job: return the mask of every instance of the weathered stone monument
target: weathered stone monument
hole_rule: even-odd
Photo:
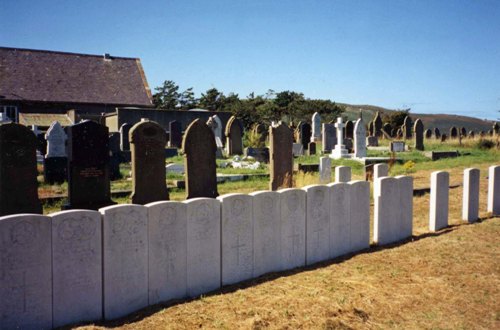
[[[403,141],[391,141],[390,146],[390,151],[393,152],[404,152],[405,150],[405,142]]]
[[[344,158],[348,156],[348,152],[343,143],[343,129],[345,126],[342,121],[342,120],[341,116],[337,118],[337,122],[335,125],[337,132],[337,144],[335,145],[335,149],[332,150],[331,158],[336,159]]]
[[[184,159],[186,178],[186,187],[187,199],[202,197],[216,198],[218,196],[216,176],[216,165],[215,156],[217,147],[216,146],[212,130],[204,123],[200,119],[196,119],[188,126],[183,137],[182,150],[184,155]]]
[[[292,187],[293,177],[293,157],[292,150],[293,138],[292,133],[288,127],[282,123],[278,127],[269,127],[270,145],[270,190],[274,191],[279,189]]]
[[[351,181],[351,168],[348,166],[336,166],[335,169],[335,182],[338,183],[343,182],[347,182]]]
[[[479,206],[480,170],[475,168],[469,168],[464,170],[463,185],[463,197],[462,220],[469,222],[476,222],[479,217]]]
[[[389,168],[387,164],[385,163],[381,163],[377,164],[374,164],[373,169],[373,180],[375,180],[375,179],[388,176]]]
[[[322,123],[322,145],[323,153],[330,153],[334,147],[336,143],[336,130],[333,124],[326,123]]]
[[[223,146],[222,133],[222,122],[218,116],[214,115],[215,116],[210,117],[207,122],[206,124],[210,127],[213,133],[215,141],[217,148],[218,149],[222,150]]]
[[[435,127],[437,128],[434,128],[434,130],[433,134],[435,138],[436,139],[440,139],[441,135],[439,128]]]
[[[109,158],[110,180],[114,181],[122,178],[122,174],[121,174],[119,166],[121,162],[120,137],[120,133],[115,132],[109,134],[109,141],[108,139],[110,156]]]
[[[415,121],[414,128],[415,144],[414,146],[416,150],[424,151],[424,127],[422,122],[419,118]]]
[[[495,122],[492,127],[492,130],[494,134],[499,135],[500,133],[500,124],[497,122]]]
[[[315,155],[316,153],[316,142],[309,142],[308,145],[308,155]]]
[[[467,137],[467,131],[465,127],[462,127],[460,130],[460,132],[461,136],[466,137]]]
[[[424,131],[424,135],[426,139],[428,139],[432,138],[432,131],[431,129],[427,129]]]
[[[37,181],[37,171],[36,154],[37,138],[31,130],[25,126],[13,123],[0,125],[0,216],[21,213],[42,213],[42,207],[38,198]]]
[[[354,125],[353,121],[349,120],[345,122],[345,129],[343,137],[346,139],[353,139],[354,137]],[[338,122],[338,119],[337,120]]]
[[[371,147],[375,147],[379,146],[378,139],[378,137],[374,136],[367,136],[366,139],[366,145]]]
[[[320,157],[319,171],[320,173],[320,183],[326,184],[331,182],[331,159],[328,157]]]
[[[499,164],[494,166],[490,166],[488,172],[488,192],[487,211],[491,213],[496,216],[500,214],[500,168]]]
[[[458,137],[458,129],[454,126],[450,128],[450,132],[449,134],[451,139],[454,139]]]
[[[404,120],[404,123],[402,127],[403,133],[403,137],[406,139],[411,139],[412,137],[412,121],[410,117],[411,116],[406,116]]]
[[[119,130],[120,134],[120,147],[121,151],[130,151],[129,134],[129,132],[133,125],[127,123],[123,123]]]
[[[63,207],[63,209],[87,209],[96,210],[102,207],[114,204],[110,197],[109,159],[108,128],[93,121],[84,121],[68,127],[68,196],[68,201]]]
[[[241,122],[233,115],[228,121],[226,126],[225,133],[227,141],[226,142],[226,152],[228,156],[235,155],[241,155],[243,152],[243,142],[242,144],[243,128]]]
[[[311,141],[312,131],[311,125],[309,123],[304,122],[298,127],[299,131],[300,140],[297,142],[302,144],[304,149],[304,150],[308,150],[308,146],[310,141]]]
[[[315,112],[312,117],[312,131],[311,142],[321,141],[321,117],[319,113],[317,112]]]
[[[47,141],[47,149],[44,161],[44,181],[49,184],[62,183],[67,180],[67,161],[66,144],[67,136],[59,122],[55,121],[51,125],[44,136]]]
[[[181,148],[182,144],[182,127],[180,122],[175,120],[170,122],[169,123],[169,147],[176,148]]]
[[[165,156],[164,150],[167,140],[167,135],[164,129],[155,121],[144,120],[134,125],[129,133],[129,138],[131,146],[132,170],[132,180],[133,190],[131,198],[133,204],[145,204],[169,199],[166,183]]]
[[[357,158],[362,158],[366,157],[367,153],[366,148],[366,130],[365,125],[362,118],[361,118],[356,121],[356,124],[354,128],[354,157]]]
[[[373,120],[373,136],[380,137],[382,137],[382,125],[383,127],[382,119],[379,112],[377,111],[375,116]]]

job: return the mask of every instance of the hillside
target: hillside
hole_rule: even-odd
[[[473,117],[444,114],[425,114],[411,113],[410,111],[410,116],[414,122],[418,117],[423,121],[424,127],[432,129],[438,127],[441,132],[446,132],[453,126],[460,127],[465,127],[467,131],[472,130],[477,131],[487,131],[492,129],[493,121],[487,121]],[[358,119],[360,110],[361,109],[363,115],[363,119],[366,121],[372,120],[378,110],[384,119],[385,114],[387,114],[395,110],[393,110],[381,107],[369,105],[353,105],[341,103],[337,103],[337,104],[345,107],[346,111],[346,116],[351,120]]]

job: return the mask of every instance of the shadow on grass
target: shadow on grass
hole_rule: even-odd
[[[244,281],[236,284],[228,285],[216,290],[197,297],[178,299],[168,301],[144,308],[119,319],[108,321],[99,321],[80,323],[58,328],[56,329],[71,329],[79,326],[92,325],[113,328],[123,326],[130,323],[138,322],[166,308],[187,303],[208,297],[216,296],[231,293],[283,277],[286,277],[307,271],[311,271],[332,265],[341,263],[363,253],[376,253],[385,250],[395,248],[413,242],[428,238],[437,237],[452,232],[465,225],[473,225],[496,217],[491,215],[486,217],[479,218],[475,223],[468,223],[464,221],[458,224],[454,224],[435,232],[429,232],[418,235],[413,235],[406,239],[393,243],[380,246],[372,243],[369,248],[310,265],[304,266],[289,270],[269,273],[256,278]]]

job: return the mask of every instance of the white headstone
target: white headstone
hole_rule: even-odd
[[[227,285],[243,281],[252,278],[253,274],[253,197],[243,194],[227,194],[216,198],[221,202],[221,239],[222,285]]]
[[[322,183],[326,184],[331,182],[331,159],[328,157],[320,157],[319,172],[320,170],[320,183]]]
[[[321,117],[319,113],[317,112],[315,112],[312,117],[312,131],[311,142],[314,142],[321,139]]]
[[[374,164],[373,179],[388,176],[389,166],[385,163]]]
[[[431,173],[430,207],[429,218],[429,229],[432,233],[448,226],[449,195],[449,173],[445,171],[436,171]]]
[[[220,203],[217,199],[203,198],[194,198],[184,202],[187,206],[187,295],[193,297],[218,289],[221,284],[221,234]]]
[[[336,159],[344,158],[348,157],[347,149],[345,149],[345,147],[343,143],[343,129],[345,126],[342,121],[342,117],[337,117],[337,121],[335,124],[337,136],[337,143],[332,151],[332,153],[330,157]]]
[[[180,299],[186,297],[187,293],[187,285],[186,281],[187,267],[187,221],[186,204],[181,202],[169,201],[161,201],[147,204],[149,222],[148,226],[149,238],[149,306],[154,304],[172,299]]]
[[[488,179],[488,192],[487,211],[490,212],[494,215],[500,215],[500,164],[495,166],[490,166],[488,174],[489,178]]]
[[[213,118],[217,125],[214,130],[214,133],[217,140],[218,137],[221,142],[222,145],[222,139],[223,141],[222,131],[223,127],[221,119],[216,115],[215,115],[211,117]]]
[[[351,168],[348,166],[338,166],[336,167],[335,168],[335,182],[347,182],[351,181]]]
[[[250,194],[253,198],[254,235],[254,272],[253,277],[257,277],[266,273],[280,270],[281,256],[280,231],[281,231],[280,220],[280,195],[278,192],[266,191],[261,191]]]
[[[369,248],[370,244],[370,183],[366,181],[349,181],[350,189],[349,215],[350,227],[350,253],[355,252]]]
[[[52,273],[51,250],[51,222],[49,217],[39,215],[24,214],[7,216],[0,218],[0,329],[52,329]]]
[[[356,121],[354,128],[354,157],[357,158],[364,158],[367,156],[366,145],[366,128],[364,123],[362,119],[361,118]]]
[[[479,169],[473,168],[468,169],[464,170],[463,189],[463,200],[462,219],[469,222],[474,222],[478,220],[479,214],[479,193],[480,177],[480,173]]]
[[[148,220],[147,209],[140,205],[122,205],[108,206],[99,210],[103,217],[103,296],[104,318],[108,320],[122,317],[134,311],[148,306]]]
[[[300,189],[289,188],[277,191],[280,195],[281,213],[281,254],[282,270],[291,269],[305,265],[305,249],[306,213],[306,192]]]
[[[53,328],[75,323],[102,319],[102,253],[101,216],[99,212],[87,210],[71,210],[51,214],[52,222],[52,253],[53,275]]]
[[[412,236],[413,199],[413,178],[409,176],[399,176],[394,178],[390,177],[382,177],[374,180],[374,200],[375,204],[374,215],[374,242],[381,245],[387,244],[399,241]]]
[[[332,183],[327,186],[330,188],[330,257],[333,258],[346,254],[350,252],[350,191],[351,185],[347,183]]]
[[[330,203],[329,188],[324,185],[311,185],[303,188],[306,193],[306,264],[310,265],[330,258]]]
[[[57,157],[67,157],[66,148],[66,144],[67,136],[59,122],[55,121],[51,124],[45,135],[45,139],[47,140],[47,151],[45,156],[46,158]]]

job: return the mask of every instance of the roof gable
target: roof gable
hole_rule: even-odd
[[[23,49],[9,48],[0,47],[0,97],[9,100],[19,100],[78,103],[94,103],[124,105],[133,105],[152,106],[151,94],[139,59],[133,58],[112,57],[106,60],[103,56]]]

